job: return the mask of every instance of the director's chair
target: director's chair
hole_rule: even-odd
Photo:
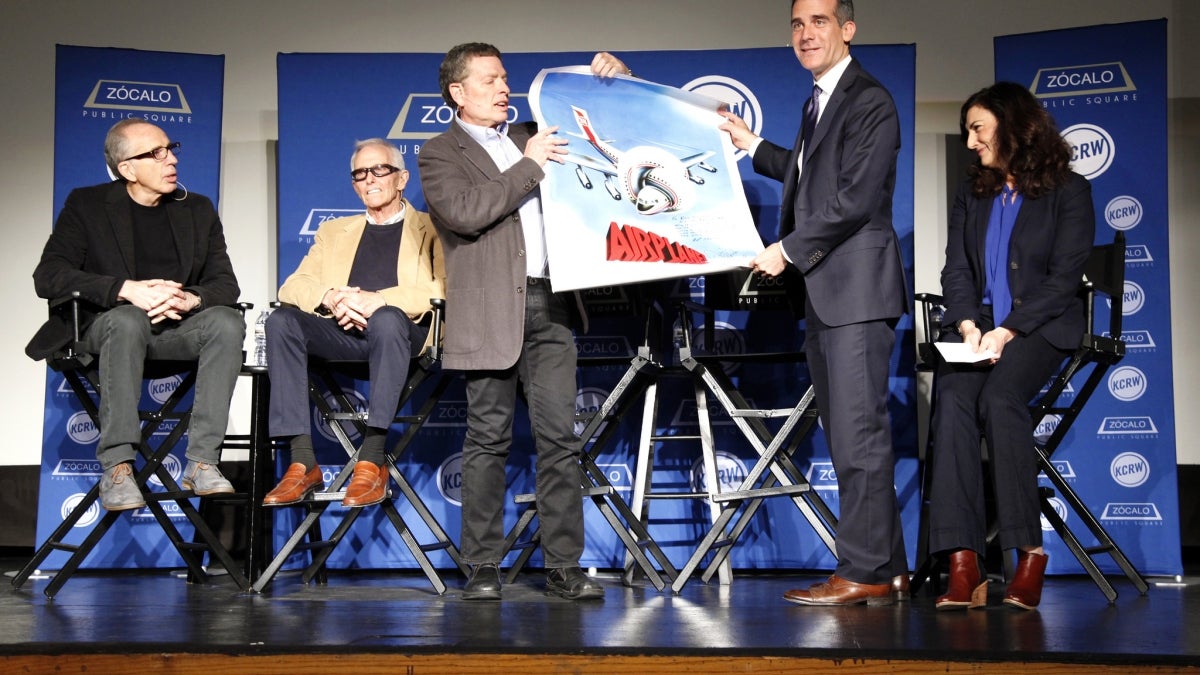
[[[801,313],[794,303],[801,295],[789,287],[800,282],[792,279],[761,279],[744,271],[706,280],[705,305],[684,301],[679,310],[685,326],[678,360],[694,379],[698,406],[707,405],[707,396],[713,397],[757,455],[757,461],[734,490],[722,491],[714,476],[709,476],[707,494],[696,495],[709,501],[713,511],[712,524],[671,585],[677,594],[709,555],[700,578],[706,583],[717,573],[722,583],[730,583],[729,554],[767,498],[786,497],[791,500],[825,545],[836,556],[837,518],[792,459],[795,451],[816,425],[818,414],[813,386],[809,385],[794,406],[783,408],[763,408],[750,403],[734,382],[729,370],[735,364],[780,364],[804,362],[804,353],[796,350],[727,354],[716,353],[693,344],[692,332],[685,327],[694,326],[696,313],[703,317],[703,345],[715,345],[715,313],[716,309],[751,310],[787,309],[794,315]],[[701,416],[702,451],[706,463],[714,465],[711,426],[706,414]],[[648,480],[634,488],[652,497]],[[774,431],[765,421],[783,419]],[[652,452],[652,445],[645,442],[640,450],[644,453]],[[646,466],[652,466],[652,460],[647,456]]]
[[[640,571],[661,592],[668,581],[677,593],[709,553],[714,556],[703,572],[705,582],[720,571],[724,584],[732,578],[727,555],[766,497],[790,496],[832,552],[836,519],[790,456],[817,422],[811,387],[792,408],[769,410],[753,408],[737,390],[724,369],[730,361],[770,363],[803,360],[802,352],[732,355],[701,352],[691,345],[692,312],[704,312],[706,344],[714,344],[713,309],[687,301],[680,305],[680,321],[685,323],[679,337],[679,365],[660,364],[653,336],[661,336],[661,327],[647,327],[645,341],[623,378],[591,419],[581,438],[585,493],[600,505],[598,491],[624,519],[625,527],[610,516],[609,521],[626,546],[627,558],[622,581],[629,585]],[[683,569],[677,571],[650,534],[648,504],[658,499],[704,499],[710,501],[711,527]],[[627,504],[617,495],[607,492],[612,488],[595,461],[616,427],[614,422],[626,415],[640,397],[643,402],[640,434],[631,501]],[[737,491],[720,494],[708,398],[714,396],[760,457]],[[656,492],[651,488],[655,445],[669,441],[701,441],[701,460],[707,477],[708,492]],[[700,434],[656,434],[659,379],[668,375],[692,378]],[[765,289],[749,275],[718,299],[724,278],[706,281],[706,298],[711,286],[712,305],[744,309],[778,309],[787,297],[787,288]],[[527,508],[509,536],[510,546],[532,518],[535,508]],[[509,571],[510,583],[530,553],[527,549]],[[763,419],[786,418],[776,433],[769,430]],[[660,323],[663,312],[656,302],[647,318],[657,317]],[[532,503],[532,495],[520,495],[517,503]],[[656,570],[644,551],[649,551],[659,566]],[[593,433],[604,424],[599,437]]]
[[[1126,345],[1121,341],[1126,249],[1124,233],[1117,231],[1113,243],[1095,246],[1088,260],[1079,293],[1084,300],[1088,330],[1081,338],[1080,344],[1050,381],[1045,391],[1029,405],[1035,427],[1045,416],[1062,416],[1058,424],[1044,442],[1030,434],[1040,471],[1054,487],[1039,487],[1042,514],[1110,603],[1119,595],[1095,562],[1095,556],[1108,554],[1139,592],[1145,595],[1149,585],[1078,494],[1067,482],[1051,459],[1109,369],[1124,357]],[[933,347],[940,331],[936,316],[942,302],[941,296],[925,293],[917,295],[926,342],[919,346],[918,353],[927,364],[938,358]],[[933,573],[940,561],[928,551],[928,503],[923,497],[919,541],[919,555],[924,561],[914,575],[911,588],[914,593]],[[1095,541],[1094,546],[1085,546],[1074,531],[1057,512],[1052,501],[1056,494],[1076,518],[1083,523]],[[923,494],[928,496],[931,480],[927,459],[923,479]],[[1096,307],[1108,305],[1108,322],[1097,317]],[[1073,388],[1075,393],[1068,399],[1062,395]],[[988,537],[989,543],[996,534],[994,526]],[[932,448],[931,441],[927,446],[927,454]]]
[[[322,423],[326,425],[350,458],[330,485],[298,503],[306,512],[304,518],[253,585],[253,591],[262,592],[292,554],[312,551],[311,560],[302,573],[303,583],[327,581],[325,563],[362,513],[364,508],[349,508],[328,538],[322,537],[319,519],[330,505],[341,500],[357,459],[357,449],[346,424],[357,431],[360,437],[366,434],[367,413],[357,411],[353,401],[338,379],[339,375],[358,380],[369,380],[368,365],[366,361],[332,361],[310,357],[309,396],[317,408]],[[441,335],[445,300],[431,299],[434,310],[430,331],[432,335],[431,345],[412,361],[393,424],[405,424],[404,430],[396,445],[385,453],[385,462],[391,479],[433,536],[434,541],[424,544],[418,541],[396,507],[390,483],[387,496],[379,506],[438,594],[445,593],[446,585],[428,557],[429,551],[444,550],[464,575],[470,574],[457,548],[438,521],[396,464],[428,419],[454,377],[440,370]],[[428,395],[419,407],[407,416],[400,413],[423,385],[432,378],[436,378]]]
[[[195,492],[181,488],[163,462],[182,439],[190,420],[190,411],[180,409],[182,400],[194,387],[196,379],[196,361],[146,359],[143,380],[182,375],[182,380],[166,400],[155,410],[138,410],[143,426],[137,450],[144,465],[134,473],[134,480],[145,497],[147,508],[187,566],[189,582],[204,583],[210,578],[201,560],[205,550],[220,564],[238,587],[247,591],[249,583],[215,533],[192,504]],[[100,497],[98,480],[36,551],[33,557],[13,578],[12,586],[19,589],[54,551],[70,552],[68,560],[44,589],[45,596],[52,599],[84,561],[121,515],[121,511],[105,511],[78,545],[65,540]],[[47,364],[60,373],[92,422],[100,428],[99,399],[104,393],[100,390],[98,361],[95,356],[80,349],[81,335],[80,322],[84,301],[79,292],[49,301],[50,312],[67,314],[73,327],[73,339],[64,350],[48,357]],[[185,540],[164,510],[165,502],[173,503],[194,527],[193,541]],[[246,494],[219,495],[222,501],[249,501]],[[148,482],[153,475],[164,486],[164,491],[151,491]],[[175,425],[154,445],[152,441],[160,429],[171,423]],[[243,313],[253,305],[243,303],[237,306]]]

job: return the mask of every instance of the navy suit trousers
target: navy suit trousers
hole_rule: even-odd
[[[428,329],[413,323],[403,311],[395,307],[380,307],[369,319],[365,331],[345,331],[331,318],[321,317],[290,307],[280,307],[267,318],[266,331],[268,371],[271,387],[268,425],[272,437],[286,437],[311,433],[311,418],[308,393],[308,355],[330,360],[356,360],[368,362],[370,381],[367,425],[386,430],[394,418],[408,375],[411,356],[421,353]]]
[[[895,342],[894,321],[878,320],[833,327],[824,326],[809,306],[805,349],[838,486],[839,512],[836,541],[838,561],[836,575],[857,583],[882,584],[908,571],[903,535],[895,489],[895,458],[888,412],[890,355]]]

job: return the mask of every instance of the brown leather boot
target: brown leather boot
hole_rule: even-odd
[[[935,604],[936,610],[949,610],[982,607],[986,605],[988,580],[981,573],[977,553],[968,549],[962,549],[951,553],[950,560],[949,578],[947,593],[937,598]]]
[[[1039,606],[1043,585],[1045,568],[1048,560],[1048,555],[1017,550],[1017,566],[1012,580],[1008,586],[1003,602],[1008,605],[1022,609],[1029,610]]]

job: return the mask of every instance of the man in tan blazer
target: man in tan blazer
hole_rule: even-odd
[[[368,360],[370,381],[367,428],[343,502],[346,507],[362,507],[383,501],[389,473],[384,469],[384,443],[408,375],[410,358],[422,351],[429,338],[428,319],[432,311],[430,299],[445,297],[445,270],[441,242],[427,213],[415,210],[402,196],[409,176],[400,150],[383,138],[359,141],[352,156],[350,175],[354,189],[366,206],[366,213],[325,222],[319,229],[307,255],[279,289],[278,298],[285,305],[271,314],[266,325],[268,371],[271,382],[269,427],[272,437],[288,439],[292,461],[279,484],[264,499],[264,505],[294,504],[324,484],[313,450],[307,388],[308,355],[329,359]]]

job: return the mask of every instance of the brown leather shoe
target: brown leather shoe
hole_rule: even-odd
[[[1029,610],[1038,606],[1043,586],[1045,568],[1048,560],[1048,555],[1017,550],[1017,566],[1012,580],[1008,586],[1003,602],[1008,605],[1022,609]]]
[[[910,580],[908,574],[903,574],[894,576],[891,583],[891,594],[894,602],[902,602],[907,601],[911,598],[910,587]]]
[[[296,462],[291,464],[278,484],[263,499],[263,506],[274,506],[294,504],[309,496],[314,491],[324,486],[322,471],[318,465],[306,473],[304,464]]]
[[[936,599],[935,606],[937,610],[971,609],[986,606],[988,580],[981,574],[977,553],[969,549],[962,549],[952,553],[950,557],[949,578],[947,592]]]
[[[892,583],[874,584],[860,584],[839,577],[835,574],[826,581],[816,584],[805,590],[796,589],[787,591],[784,595],[784,599],[798,604],[808,605],[839,606],[865,603],[871,606],[893,605]]]
[[[371,462],[360,461],[355,464],[352,477],[346,489],[345,495],[342,501],[343,506],[353,508],[368,506],[380,503],[385,497],[388,474],[382,467]]]

